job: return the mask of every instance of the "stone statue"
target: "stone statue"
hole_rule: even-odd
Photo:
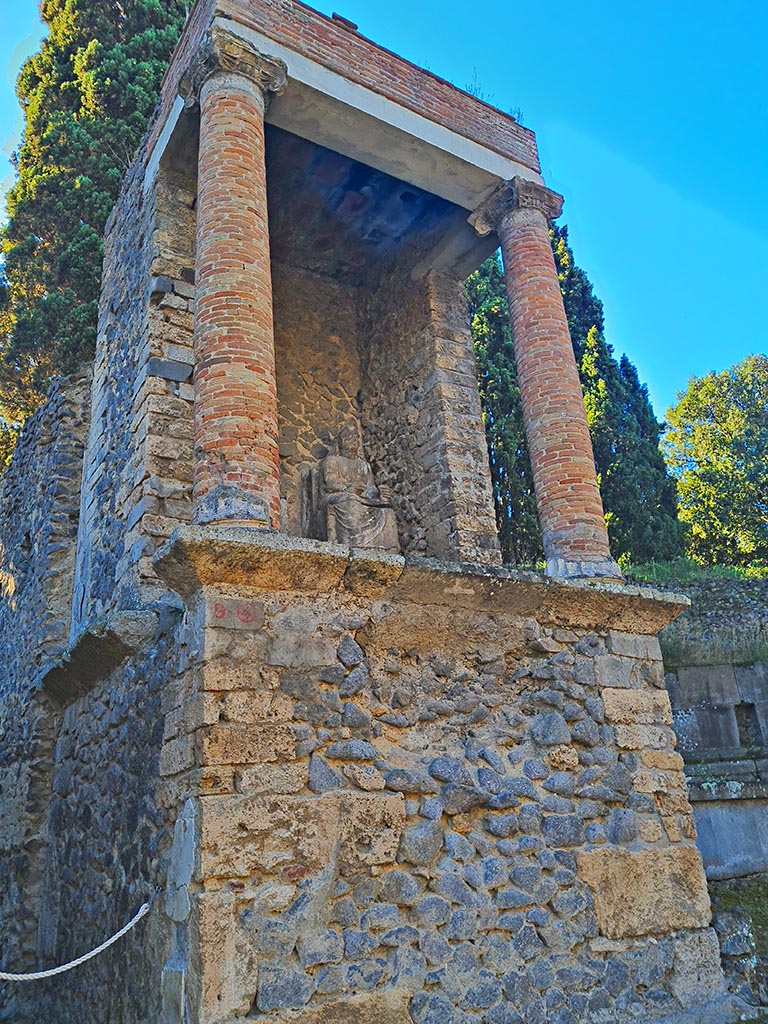
[[[365,458],[357,425],[351,419],[341,427],[336,439],[336,452],[330,454],[305,477],[303,518],[304,532],[309,536],[351,547],[371,548],[400,553],[395,516],[390,504],[391,493],[388,487],[377,488],[371,467]]]

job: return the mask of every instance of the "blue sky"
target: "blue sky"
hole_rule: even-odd
[[[335,10],[358,23],[361,33],[462,86],[475,83],[489,101],[505,110],[521,109],[524,123],[537,133],[546,181],[567,198],[562,222],[568,224],[577,262],[586,270],[606,308],[608,340],[636,363],[660,418],[691,375],[722,369],[768,347],[764,305],[768,299],[768,78],[765,67],[768,44],[768,4],[758,0],[644,0],[639,5],[606,0],[564,0],[556,6],[536,0],[487,0],[483,5],[459,0],[334,0],[315,5],[327,15]],[[4,29],[0,50],[0,140],[7,155],[13,148],[20,122],[13,84],[21,59],[36,48],[41,33],[35,0],[2,0]],[[11,170],[3,160],[0,180]]]

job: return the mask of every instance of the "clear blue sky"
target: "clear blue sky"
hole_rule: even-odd
[[[487,0],[483,5],[463,0],[333,0],[316,4],[327,15],[335,10],[357,22],[362,33],[462,87],[476,82],[486,98],[504,110],[522,109],[524,123],[537,133],[546,181],[567,197],[564,216],[578,263],[586,270],[606,308],[608,340],[636,363],[660,417],[691,375],[726,368],[749,354],[768,350],[765,307],[768,300],[768,4],[759,0],[645,0],[637,5],[609,0],[566,0],[555,6],[536,0]],[[9,153],[20,125],[12,84],[22,58],[36,48],[41,33],[35,0],[2,0],[4,26],[0,55],[0,137]]]

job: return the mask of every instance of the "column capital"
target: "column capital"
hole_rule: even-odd
[[[563,197],[540,183],[516,176],[512,179],[504,182],[487,198],[469,218],[469,222],[481,236],[485,236],[498,229],[505,217],[517,210],[532,209],[539,210],[548,220],[554,220],[562,214]]]
[[[238,75],[254,82],[266,98],[270,93],[281,94],[285,90],[287,83],[287,65],[278,58],[264,54],[245,40],[223,27],[214,24],[203,38],[201,45],[181,79],[178,91],[189,108],[199,103],[202,87],[209,78],[220,73]]]

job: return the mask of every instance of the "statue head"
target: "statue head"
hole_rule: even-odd
[[[347,458],[362,458],[362,445],[359,430],[357,425],[353,420],[349,420],[343,424],[338,433],[337,438],[337,447],[340,455]]]

